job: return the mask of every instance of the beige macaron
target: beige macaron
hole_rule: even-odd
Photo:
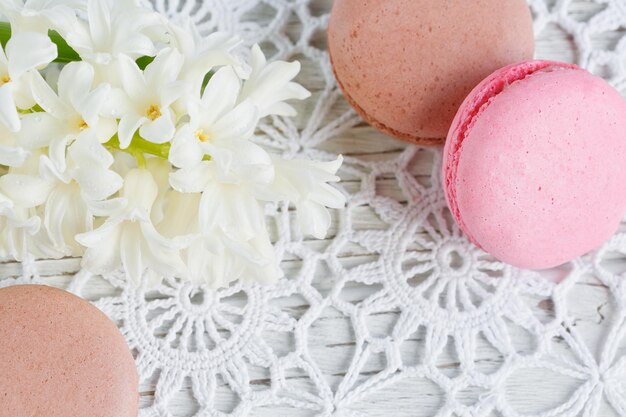
[[[420,144],[432,144],[443,143],[455,114],[465,97],[479,82],[498,68],[534,57],[534,41],[531,13],[525,0],[335,0],[329,23],[328,44],[336,78],[347,99],[363,118],[382,131],[397,138]]]
[[[138,376],[133,358],[119,330],[102,312],[87,302],[65,291],[45,286],[21,285],[0,289],[0,376],[0,417],[7,417],[136,417],[138,413]]]

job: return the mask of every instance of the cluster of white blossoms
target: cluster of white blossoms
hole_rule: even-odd
[[[217,287],[238,279],[269,284],[282,276],[267,229],[264,213],[267,202],[288,201],[295,206],[302,232],[323,239],[331,223],[328,208],[342,208],[345,202],[344,195],[331,186],[342,159],[330,162],[283,159],[252,141],[258,121],[270,115],[291,116],[296,112],[286,101],[307,98],[310,92],[292,81],[300,69],[299,63],[267,62],[258,46],[252,48],[249,64],[236,59],[232,52],[239,40],[224,33],[200,36],[191,23],[175,24],[134,0],[0,0],[0,12],[7,22],[0,26],[0,261],[22,260],[26,253],[45,259],[82,255],[83,268],[98,275],[121,271],[138,285],[173,276]]]

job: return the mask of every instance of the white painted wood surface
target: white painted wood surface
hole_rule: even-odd
[[[354,336],[347,318],[330,308],[314,323],[309,331],[309,347],[313,358],[325,373],[331,387],[336,388],[347,370],[354,347]],[[445,397],[437,386],[422,379],[410,379],[379,392],[360,404],[358,409],[364,416],[381,417],[419,417],[434,416]],[[608,290],[591,276],[576,284],[571,293],[571,314],[577,318],[574,325],[581,333],[592,352],[597,353],[603,338],[609,327],[611,310]],[[565,379],[562,375],[546,373],[544,369],[518,375],[510,381],[507,390],[511,404],[526,412],[544,410],[564,401],[577,386],[575,380]],[[78,259],[68,259],[60,262],[39,261],[38,266],[48,284],[65,288],[80,265]],[[502,363],[502,356],[486,342],[479,339],[477,350],[477,367],[485,371],[494,370]],[[177,393],[171,405],[172,413],[176,416],[192,416],[196,409],[192,399],[191,388],[187,382],[182,390]],[[424,334],[417,333],[405,346],[401,356],[407,364],[416,363],[422,354]],[[398,312],[391,311],[372,316],[369,326],[372,332],[387,333],[398,317]],[[295,413],[293,409],[272,409],[258,410],[252,415],[262,417],[288,417],[313,416],[307,409]],[[225,385],[217,393],[216,403],[221,411],[231,411],[238,400]],[[448,347],[438,366],[454,375],[458,362],[452,347]],[[87,299],[96,299],[109,294],[109,286],[92,282],[85,289],[84,294]],[[533,342],[525,332],[517,331],[511,335],[519,351],[531,351]],[[549,318],[553,313],[551,304],[544,299],[528,300],[541,317]],[[383,369],[385,357],[374,355],[365,368],[365,375],[372,375]],[[154,381],[144,381],[140,388],[142,404],[150,404],[154,389]],[[354,287],[346,290],[346,296],[353,300],[363,300],[372,291],[362,287]],[[285,351],[290,349],[293,340],[287,334],[274,336],[269,342],[274,347],[282,346]],[[295,297],[285,301],[285,306],[294,312],[303,311],[309,306],[300,299]],[[316,280],[316,288],[323,292],[331,287],[332,281],[320,273]],[[3,276],[17,275],[21,272],[17,265],[1,265],[0,272]],[[481,393],[478,389],[458,394],[471,405]],[[268,385],[268,375],[251,373],[255,384]],[[368,256],[364,254],[345,257],[345,263],[357,263]],[[618,415],[606,404],[599,415],[603,417],[612,417]],[[294,373],[290,377],[296,384],[301,376]],[[626,356],[626,345],[622,345],[620,353]],[[295,261],[287,262],[287,270],[294,265]]]
[[[445,398],[438,387],[423,380],[410,380],[378,393],[359,405],[359,410],[363,416],[382,417],[417,417],[434,415]],[[325,372],[331,385],[335,388],[347,370],[354,346],[354,336],[344,316],[331,309],[312,325],[310,332],[310,348],[314,358]],[[576,285],[571,294],[575,302],[571,303],[572,313],[577,319],[574,325],[581,331],[591,351],[596,352],[609,325],[610,306],[607,289],[591,276]],[[525,374],[513,379],[507,389],[512,405],[527,413],[548,408],[570,395],[576,385],[575,381],[561,380],[559,376],[546,374],[544,370]],[[369,160],[385,159],[399,152],[406,146],[361,124],[324,145],[325,149]],[[537,43],[537,57],[571,61],[575,58],[570,41],[556,26],[543,32]],[[79,259],[68,259],[61,262],[39,261],[39,269],[49,284],[65,287],[79,267]],[[176,395],[171,410],[174,416],[190,416],[196,409],[187,383]],[[489,369],[497,366],[503,359],[485,342],[479,346],[479,366]],[[295,417],[312,415],[310,410],[295,412],[291,409],[264,409],[254,411],[253,416],[274,417]],[[355,223],[370,229],[384,226],[372,211],[364,208],[356,216]],[[398,313],[391,311],[371,317],[371,329],[388,329],[397,319]],[[353,265],[366,261],[373,256],[356,245],[343,255],[342,262]],[[95,299],[109,294],[110,287],[92,280],[83,292],[88,299]],[[220,411],[232,410],[237,401],[228,389],[218,390],[217,401]],[[424,335],[415,334],[414,343],[408,343],[402,357],[418,360]],[[402,198],[395,181],[382,179],[378,190],[381,194]],[[142,404],[149,404],[154,391],[154,381],[144,381],[140,388]],[[358,301],[370,294],[367,288],[357,286],[345,290],[349,297]],[[314,284],[322,293],[331,287],[330,279],[320,270]],[[369,375],[383,369],[384,358],[375,356],[365,368]],[[449,349],[440,366],[454,372],[456,361],[453,349]],[[552,306],[544,300],[533,300],[533,305],[540,314],[550,316]],[[431,168],[423,161],[415,164],[414,175],[426,179]],[[530,348],[532,341],[524,334],[513,334],[519,349]],[[19,265],[0,265],[0,275],[19,275]],[[315,85],[315,79],[320,76],[304,67],[302,76],[307,86]],[[590,3],[580,3],[578,12],[583,16],[596,11],[598,6]],[[302,300],[294,298],[286,301],[293,312],[307,308]],[[470,405],[480,395],[479,391],[459,393]],[[287,274],[299,266],[298,259],[289,259],[283,265]],[[344,177],[343,184],[349,190],[360,185],[355,178]],[[288,346],[291,342],[287,334],[283,339],[276,336],[274,344]],[[253,375],[256,384],[268,384],[267,375]],[[606,417],[617,415],[609,407],[603,406],[600,415]],[[324,241],[311,241],[307,243],[315,247],[325,245]],[[296,383],[299,376],[294,374],[290,376]],[[626,346],[621,346],[621,353],[626,355]],[[598,42],[609,41],[598,38]]]

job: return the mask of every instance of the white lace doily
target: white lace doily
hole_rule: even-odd
[[[64,287],[92,301],[118,323],[136,357],[141,377],[141,416],[323,416],[332,417],[399,416],[626,416],[626,234],[618,234],[597,252],[544,275],[512,269],[484,255],[463,237],[448,215],[440,182],[440,149],[409,146],[382,135],[360,121],[337,90],[325,49],[325,29],[332,0],[155,0],[155,7],[168,16],[191,15],[203,31],[228,30],[240,34],[248,45],[257,42],[276,58],[301,60],[304,67],[299,80],[314,93],[295,120],[276,118],[263,125],[258,140],[287,154],[329,159],[342,152],[346,157],[340,187],[350,196],[347,210],[335,213],[331,237],[324,241],[302,240],[289,207],[277,206],[267,211],[287,277],[273,287],[233,288],[211,291],[170,280],[154,291],[136,290],[114,277],[94,277],[78,271],[79,259],[2,265],[1,287],[19,282],[37,282]],[[538,57],[575,61],[601,75],[626,94],[626,0],[531,0],[536,24]]]

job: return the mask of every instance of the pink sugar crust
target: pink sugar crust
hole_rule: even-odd
[[[37,416],[56,417],[80,416],[101,417],[136,417],[138,412],[138,377],[133,358],[119,330],[103,313],[87,302],[67,292],[50,287],[33,285],[21,285],[0,289],[0,385],[0,415],[15,417]]]
[[[502,261],[522,268],[543,269],[559,265],[595,249],[614,233],[626,209],[626,193],[623,188],[626,178],[626,101],[605,81],[571,64],[543,61],[529,61],[499,69],[475,88],[463,103],[453,122],[444,151],[443,173],[447,200],[458,225],[473,242]]]

